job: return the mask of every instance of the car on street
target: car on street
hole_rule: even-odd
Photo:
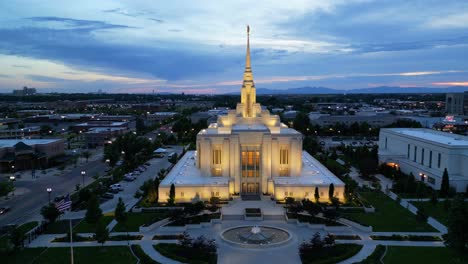
[[[2,215],[8,212],[9,210],[10,212],[10,207],[1,207],[0,210],[0,215]]]
[[[127,175],[124,177],[124,181],[129,181],[130,182],[136,180],[136,177],[131,175]]]
[[[122,191],[125,189],[119,184],[112,184],[111,186],[110,184],[110,189],[113,190]]]
[[[107,192],[108,193],[103,193],[105,194],[101,195],[102,198],[107,199],[113,199],[114,198],[114,194]]]

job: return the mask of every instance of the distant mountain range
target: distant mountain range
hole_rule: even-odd
[[[304,87],[284,89],[278,89],[258,88],[256,91],[257,94],[262,95],[293,94],[374,94],[397,93],[438,93],[457,92],[461,92],[468,91],[468,87],[452,87],[440,88],[418,87],[397,87],[379,86],[381,87],[364,88],[345,90],[336,89],[323,87]],[[238,94],[238,92],[228,93],[231,94]]]

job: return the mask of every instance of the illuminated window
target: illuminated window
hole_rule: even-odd
[[[289,150],[286,148],[281,148],[280,151],[280,165],[288,165],[289,163]]]
[[[216,165],[220,165],[222,163],[221,154],[221,149],[217,148],[215,149],[213,149],[212,154],[212,164]]]

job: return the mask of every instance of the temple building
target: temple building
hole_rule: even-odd
[[[190,151],[185,154],[169,173],[161,183],[159,188],[160,202],[166,201],[169,197],[170,187],[174,183],[176,197],[176,201],[187,201],[208,200],[214,196],[224,199],[228,199],[233,195],[237,195],[253,197],[262,195],[269,195],[280,201],[289,196],[298,199],[314,199],[315,187],[319,189],[320,200],[328,201],[329,186],[333,183],[335,192],[334,196],[343,200],[344,183],[308,153],[302,150],[303,137],[301,133],[281,123],[279,116],[270,114],[269,110],[264,110],[256,100],[256,92],[251,65],[249,37],[250,31],[247,26],[247,44],[246,61],[241,92],[241,101],[234,110],[229,110],[227,115],[220,115],[216,123],[210,124],[208,128],[200,131],[197,136],[196,151]]]

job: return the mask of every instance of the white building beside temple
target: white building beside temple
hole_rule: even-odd
[[[159,189],[160,201],[167,201],[171,184],[175,185],[176,201],[185,201],[208,200],[213,196],[223,199],[227,199],[232,195],[252,196],[269,195],[280,200],[290,196],[299,199],[309,198],[313,201],[315,188],[318,187],[321,201],[329,201],[328,190],[331,183],[335,186],[335,197],[343,200],[344,183],[313,157],[302,149],[302,134],[281,123],[279,116],[270,114],[269,110],[263,110],[260,104],[256,103],[256,92],[251,67],[249,37],[249,28],[247,34],[247,42],[246,63],[241,91],[241,102],[237,104],[236,110],[229,110],[227,115],[218,116],[217,123],[213,123],[198,133],[196,145],[198,151],[190,151],[185,154],[161,183]]]
[[[468,181],[468,137],[424,128],[386,128],[380,130],[379,141],[379,162],[400,167],[401,171],[407,174],[411,172],[419,180],[421,180],[434,189],[439,190],[441,185],[442,177],[444,169],[447,168],[450,185],[455,188],[458,192],[465,192]]]

